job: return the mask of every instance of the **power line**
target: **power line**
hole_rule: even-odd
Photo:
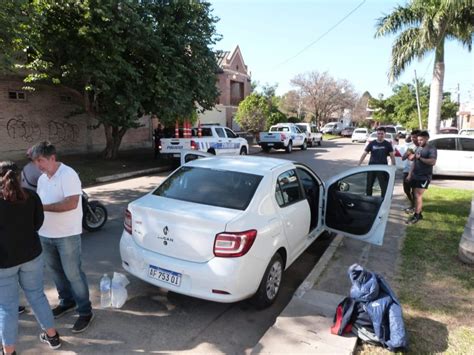
[[[348,13],[340,20],[334,25],[316,39],[301,50],[295,55],[284,61],[276,66],[274,69],[276,69],[292,60],[304,52],[318,42],[345,20],[363,5],[366,1],[367,0],[363,0],[361,3]]]

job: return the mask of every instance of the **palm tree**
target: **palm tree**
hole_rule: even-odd
[[[430,88],[430,97],[428,121],[428,128],[430,132],[435,133],[439,131],[445,69],[444,59],[445,41],[453,39],[458,41],[471,52],[472,46],[472,36],[474,32],[474,7],[471,0],[411,0],[405,7],[397,6],[392,13],[377,20],[375,37],[384,36],[401,32],[393,43],[391,65],[389,72],[389,82],[393,83],[415,58],[420,59],[434,50],[435,56],[432,80]]]

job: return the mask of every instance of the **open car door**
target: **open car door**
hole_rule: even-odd
[[[386,165],[371,165],[352,169],[331,178],[324,182],[324,188],[325,200],[323,214],[323,221],[325,229],[332,232],[340,233],[345,236],[357,239],[377,245],[382,245],[391,204],[395,178],[395,167]]]
[[[194,150],[183,150],[182,152],[181,150],[180,162],[180,166],[181,166],[191,161],[202,158],[208,157],[212,157],[215,155],[206,152]]]

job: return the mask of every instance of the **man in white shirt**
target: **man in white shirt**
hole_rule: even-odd
[[[60,304],[52,310],[55,319],[77,308],[79,316],[72,329],[75,334],[87,329],[94,317],[89,296],[89,290],[86,276],[81,267],[82,202],[81,198],[82,192],[81,183],[77,173],[70,167],[56,160],[56,149],[50,142],[41,142],[33,147],[32,158],[36,165],[43,173],[38,180],[37,192],[43,204],[45,219],[39,233],[41,241],[45,263],[51,272],[59,295]]]

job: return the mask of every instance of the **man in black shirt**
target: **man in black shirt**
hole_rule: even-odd
[[[392,163],[390,164],[395,165],[395,159],[392,144],[384,139],[386,131],[384,127],[379,127],[377,130],[377,139],[369,143],[366,147],[359,161],[358,165],[360,166],[364,160],[366,156],[370,153],[369,165],[373,165],[377,164],[388,165],[387,158],[389,155]],[[367,181],[366,192],[367,196],[372,196],[374,183],[376,178],[378,179],[381,189],[382,197],[384,197],[388,186],[388,175],[383,172],[369,172],[367,176]]]
[[[433,167],[436,163],[437,157],[437,149],[434,147],[428,144],[429,134],[427,131],[422,131],[418,136],[418,140],[419,146],[415,153],[415,158],[413,162],[411,170],[406,178],[411,182],[411,186],[414,190],[415,204],[415,214],[406,222],[409,224],[414,224],[423,219],[422,210],[422,206],[423,202],[422,198],[423,194],[427,189],[432,178]]]

